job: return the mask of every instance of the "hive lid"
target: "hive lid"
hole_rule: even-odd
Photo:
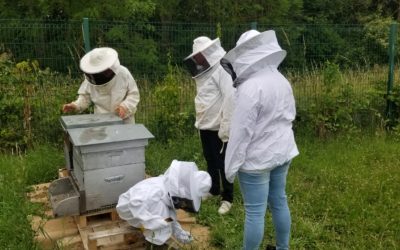
[[[114,124],[123,124],[123,120],[117,115],[114,113],[107,113],[103,114],[87,114],[75,115],[61,116],[60,121],[61,124],[64,130],[75,128],[93,127],[98,126],[104,126]]]
[[[76,146],[84,146],[100,144],[120,142],[137,140],[154,138],[150,131],[142,124],[122,124],[120,125],[114,125],[93,127],[81,128],[77,128],[67,129],[68,133],[70,136],[72,143]]]

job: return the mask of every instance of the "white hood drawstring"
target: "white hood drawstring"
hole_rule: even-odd
[[[223,141],[222,146],[219,153],[222,154],[224,150],[224,145],[225,147],[226,142],[224,142]]]

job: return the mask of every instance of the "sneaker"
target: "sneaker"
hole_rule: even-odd
[[[232,207],[232,203],[231,203],[227,201],[222,201],[221,204],[220,208],[218,209],[218,213],[222,215],[223,215],[230,211],[231,207]]]
[[[212,196],[212,194],[208,192],[206,195],[202,196],[202,201],[205,201],[214,196],[213,194]]]

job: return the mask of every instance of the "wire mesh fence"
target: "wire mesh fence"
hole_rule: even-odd
[[[233,48],[237,40],[242,33],[250,28],[250,24],[231,26],[222,26],[218,24],[168,23],[136,23],[109,21],[89,20],[86,32],[89,38],[88,42],[83,40],[84,32],[82,21],[70,21],[66,22],[56,21],[22,20],[0,20],[0,29],[2,36],[0,40],[1,50],[11,52],[16,60],[37,59],[42,67],[48,67],[59,72],[76,74],[80,74],[79,67],[79,59],[85,52],[85,45],[91,48],[103,46],[109,46],[115,48],[120,54],[121,63],[126,66],[137,76],[160,77],[166,71],[167,53],[171,56],[173,64],[182,66],[182,59],[192,52],[192,40],[198,36],[220,37],[222,45],[227,51]],[[303,70],[321,66],[328,60],[333,61],[345,67],[365,67],[377,64],[384,64],[388,62],[387,45],[389,33],[389,27],[384,27],[380,34],[376,34],[359,25],[268,25],[258,24],[257,28],[261,31],[271,29],[276,31],[281,47],[288,52],[287,56],[281,68],[285,70]]]
[[[141,98],[137,113],[136,120],[151,127],[156,135],[166,132],[164,128],[158,124],[164,104],[160,103],[154,95],[155,88],[165,83],[166,75],[173,73],[178,86],[179,109],[171,109],[188,114],[194,111],[193,102],[195,87],[193,80],[181,68],[183,59],[192,52],[192,40],[199,36],[220,37],[222,45],[227,51],[234,47],[241,33],[253,27],[261,31],[272,29],[276,31],[281,47],[287,51],[287,56],[280,68],[292,83],[300,115],[321,104],[329,90],[332,96],[346,97],[353,104],[368,100],[375,109],[383,110],[386,101],[377,94],[371,96],[372,92],[378,90],[385,91],[387,79],[388,46],[389,26],[385,27],[377,34],[360,25],[279,25],[247,24],[232,26],[215,24],[179,23],[150,23],[89,20],[89,27],[84,27],[81,20],[64,22],[60,21],[24,20],[0,20],[0,53],[9,55],[14,62],[38,61],[39,69],[31,79],[15,78],[13,73],[3,69],[0,85],[2,93],[2,112],[8,112],[6,103],[21,99],[17,107],[22,109],[15,114],[15,122],[20,121],[21,129],[28,130],[29,125],[35,127],[37,137],[49,138],[57,136],[57,131],[51,132],[60,113],[62,103],[72,101],[76,96],[76,92],[83,77],[79,69],[79,60],[85,54],[85,49],[103,46],[113,47],[118,51],[121,63],[131,71],[139,86]],[[52,77],[45,79],[41,76],[47,67],[51,73]],[[1,126],[12,124],[2,115]],[[185,118],[191,123],[194,119],[194,113]],[[169,72],[168,65],[176,67],[177,71]],[[338,65],[337,71],[332,72],[331,64]],[[19,87],[13,86],[10,82],[19,83]],[[27,102],[34,103],[29,110]],[[84,40],[85,34],[90,40]],[[35,86],[30,92],[29,86]],[[194,127],[192,123],[191,128],[194,133]],[[332,83],[337,87],[331,88]]]

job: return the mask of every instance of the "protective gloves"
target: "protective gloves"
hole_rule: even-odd
[[[173,236],[180,242],[186,244],[191,242],[192,240],[193,242],[193,238],[190,233],[182,229],[181,225],[176,221],[174,221],[171,223]]]

